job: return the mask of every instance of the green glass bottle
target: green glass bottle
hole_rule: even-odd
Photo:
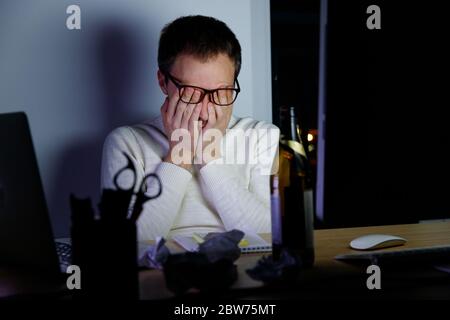
[[[282,249],[286,250],[293,255],[300,258],[301,265],[305,267],[313,266],[314,260],[314,217],[313,184],[311,171],[302,142],[298,123],[295,114],[295,109],[291,107],[281,109],[280,126],[281,132],[278,156],[278,171],[271,176],[271,198],[273,257],[278,260]]]

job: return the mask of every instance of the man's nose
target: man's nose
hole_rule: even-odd
[[[209,94],[206,94],[203,99],[201,103],[202,103],[201,111],[200,112],[200,116],[199,116],[201,120],[206,121],[207,121],[209,116],[207,106],[208,106],[209,98]]]

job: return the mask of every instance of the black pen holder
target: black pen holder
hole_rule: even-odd
[[[130,156],[124,153],[128,164],[118,172],[114,178],[115,189],[103,189],[101,200],[98,206],[101,219],[95,219],[95,215],[90,199],[78,199],[71,194],[70,201],[72,216],[72,263],[80,267],[81,275],[81,289],[74,293],[76,297],[119,299],[139,299],[138,265],[137,258],[137,235],[136,222],[142,211],[144,203],[158,197],[162,191],[162,185],[158,176],[152,173],[146,175],[140,183],[139,191],[135,193],[134,188],[126,189],[121,188],[118,182],[120,174],[130,170],[134,177],[134,186],[137,178],[137,174]],[[152,194],[146,189],[151,180],[151,185],[158,185],[157,192]],[[129,210],[132,203],[132,211]]]
[[[115,220],[93,220],[77,221],[72,224],[72,258],[73,264],[78,265],[81,271],[81,290],[77,290],[76,295],[78,297],[86,298],[125,299],[138,299],[139,295],[137,255],[137,238],[136,225],[134,221],[125,219],[119,219]]]

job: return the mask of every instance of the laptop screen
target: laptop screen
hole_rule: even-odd
[[[4,265],[23,266],[29,268],[38,268],[51,272],[59,272],[59,265],[46,203],[27,118],[24,113],[0,114],[0,144],[2,148],[0,155],[0,264]]]

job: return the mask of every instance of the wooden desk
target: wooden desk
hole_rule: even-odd
[[[365,268],[350,265],[334,259],[335,255],[353,252],[347,245],[351,240],[361,235],[373,233],[383,233],[397,235],[408,239],[406,246],[384,249],[388,250],[450,244],[450,223],[433,223],[374,227],[320,230],[315,231],[315,249],[316,259],[314,267],[301,272],[297,284],[289,287],[268,287],[259,282],[252,279],[246,274],[245,270],[255,265],[261,254],[242,255],[237,261],[239,278],[229,291],[223,293],[223,297],[266,298],[344,299],[373,299],[424,298],[433,299],[437,298],[450,299],[450,275],[440,272],[430,267],[407,270],[388,271],[382,270],[382,290],[367,290],[366,283],[368,275]],[[57,286],[45,281],[41,275],[28,275],[17,271],[0,268],[0,298],[18,295],[28,298],[39,297],[67,298],[67,292],[62,295]],[[174,297],[172,293],[166,288],[163,272],[156,270],[146,270],[140,272],[140,295],[142,299],[162,299]],[[172,250],[181,250],[171,243]],[[268,241],[270,235],[264,235]]]
[[[342,299],[349,298],[445,298],[450,299],[450,276],[430,267],[407,270],[390,270],[386,272],[382,271],[382,290],[368,290],[366,284],[368,276],[366,269],[335,260],[334,257],[339,254],[356,252],[347,246],[352,239],[365,234],[378,233],[397,235],[409,240],[404,246],[384,249],[382,250],[395,250],[436,245],[450,244],[450,223],[428,223],[424,224],[396,225],[389,226],[354,228],[319,230],[315,230],[315,264],[313,268],[302,271],[297,285],[290,288],[276,287],[266,287],[260,282],[253,280],[246,274],[245,270],[255,265],[261,254],[243,255],[237,260],[239,279],[225,296],[237,297],[272,298],[332,298]],[[156,270],[149,270],[140,272],[141,299],[157,299],[174,297],[172,293],[166,288],[163,273]],[[271,235],[262,235],[267,238]]]

